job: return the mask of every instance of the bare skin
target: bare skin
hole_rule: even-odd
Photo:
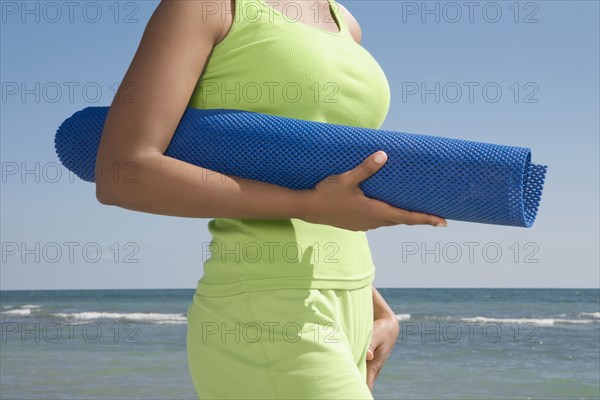
[[[205,9],[220,3],[213,0],[173,1],[162,0],[150,19],[136,52],[111,105],[102,135],[97,158],[96,197],[100,203],[137,211],[172,216],[199,218],[218,218],[299,219],[312,223],[324,224],[355,231],[365,231],[383,226],[428,224],[434,226],[446,226],[446,221],[440,217],[398,209],[386,203],[366,197],[359,187],[360,183],[378,171],[388,158],[383,151],[374,153],[353,169],[326,179],[310,190],[294,190],[271,184],[229,176],[201,168],[164,155],[192,93],[214,46],[226,37],[232,22],[231,13],[206,14]],[[374,331],[369,354],[368,382],[370,388],[395,343],[398,325],[394,314],[374,287]],[[338,32],[338,27],[332,18],[311,18],[298,21],[323,29]],[[343,6],[339,5],[354,39],[360,43],[361,31],[357,21]],[[295,2],[304,9],[303,15],[313,15],[309,8],[316,2]],[[278,10],[291,0],[269,1],[268,4]],[[231,11],[233,4],[226,0],[219,4]],[[326,7],[327,0],[317,0],[318,5]],[[132,103],[132,87],[135,92]]]
[[[231,15],[207,14],[203,12],[203,4],[209,2],[214,5],[214,0],[196,0],[192,1],[164,1],[160,3],[147,25],[139,46],[111,105],[100,142],[97,160],[98,169],[102,172],[96,179],[96,196],[101,203],[144,212],[182,217],[213,218],[220,217],[274,219],[298,218],[313,223],[325,224],[356,231],[361,231],[399,224],[415,224],[444,225],[445,221],[440,217],[402,210],[377,200],[365,197],[358,187],[359,183],[373,174],[383,165],[375,162],[375,154],[353,169],[332,179],[328,177],[314,189],[298,191],[266,183],[219,174],[164,155],[170,141],[214,45],[223,39],[231,26]],[[136,102],[125,101],[132,85],[137,89]],[[129,171],[134,171],[134,184],[123,179]],[[318,20],[318,25],[325,29],[333,23]],[[134,170],[127,170],[128,162],[136,166]],[[310,2],[298,2],[304,6],[310,6]],[[353,22],[348,26],[358,26]]]
[[[374,320],[372,338],[367,353],[367,385],[372,392],[375,381],[392,351],[400,331],[399,323],[394,312],[374,286],[372,287],[373,295]]]

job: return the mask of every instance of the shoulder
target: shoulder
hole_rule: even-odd
[[[231,11],[231,7],[235,5],[235,0],[195,0],[191,1],[171,0],[161,0],[150,19],[158,21],[164,25],[176,25],[180,29],[184,29],[191,34],[196,34],[207,35],[212,38],[214,42],[218,42],[227,32],[231,24],[232,18],[228,18],[227,10]]]
[[[340,3],[341,2],[336,1],[336,3],[339,7],[339,9],[344,17],[346,24],[348,27],[349,31],[356,42],[359,43],[361,42],[362,32],[359,24],[355,17],[351,14],[349,10]]]

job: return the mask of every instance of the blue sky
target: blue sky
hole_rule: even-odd
[[[391,89],[391,106],[383,128],[527,147],[532,148],[534,161],[550,166],[540,211],[534,226],[529,229],[464,223],[451,220],[447,229],[399,226],[367,232],[377,270],[376,286],[387,287],[599,287],[599,26],[598,1],[470,2],[428,2],[355,0],[342,2],[362,25],[364,46],[377,59],[388,77]],[[97,203],[93,185],[74,178],[61,168],[53,147],[54,131],[63,120],[77,110],[90,105],[109,105],[118,81],[122,79],[157,1],[121,2],[74,2],[71,10],[61,2],[1,2],[1,76],[2,244],[1,289],[139,288],[193,288],[201,276],[205,244],[210,241],[206,219],[178,218],[139,213]]]

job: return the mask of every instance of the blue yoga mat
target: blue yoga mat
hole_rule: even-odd
[[[342,173],[353,168],[374,152],[384,149],[389,160],[377,173],[359,184],[366,195],[403,209],[433,214],[451,220],[524,227],[531,227],[537,214],[547,167],[531,163],[531,149],[433,136],[348,126],[301,120],[240,110],[220,109],[206,110],[187,108],[164,155],[221,173],[258,180],[294,189],[309,189],[330,175]],[[108,107],[88,107],[76,112],[61,124],[55,136],[55,149],[63,165],[85,181],[93,182],[95,178],[95,159]]]

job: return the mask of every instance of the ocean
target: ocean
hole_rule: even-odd
[[[382,399],[600,399],[600,289],[379,289],[396,314],[402,330],[393,351],[375,384],[374,398]],[[54,291],[0,291],[0,398],[5,399],[195,399],[195,393],[188,373],[185,346],[187,310],[194,292],[192,288],[172,290],[76,290]]]

